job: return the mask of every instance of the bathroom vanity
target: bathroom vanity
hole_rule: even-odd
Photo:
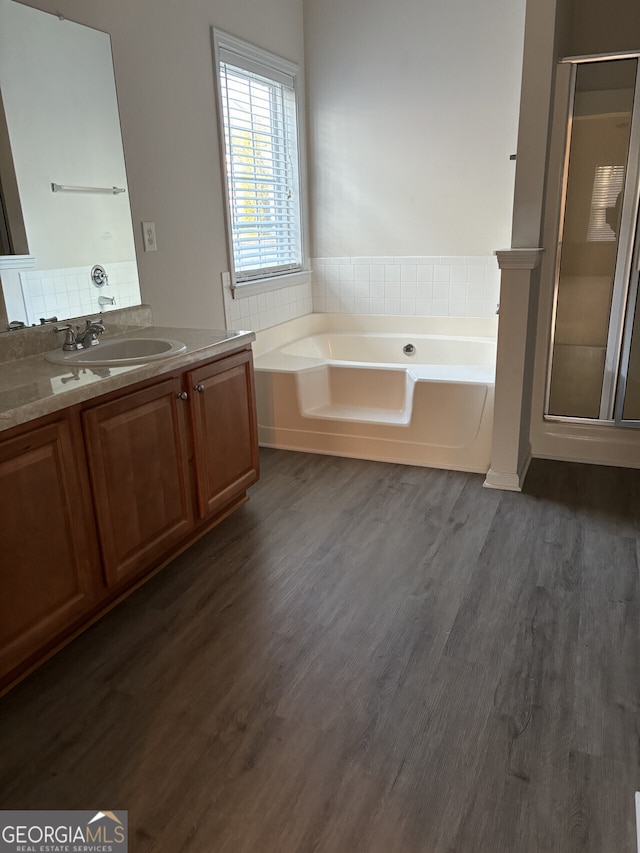
[[[49,364],[41,354],[0,365],[0,663],[0,694],[38,665],[247,500],[247,488],[258,480],[259,466],[251,342],[253,333],[145,328],[142,336],[164,335],[185,342],[185,353],[146,364],[91,368]]]

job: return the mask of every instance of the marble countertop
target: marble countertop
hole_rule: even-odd
[[[42,353],[0,364],[0,431],[138,382],[179,369],[186,369],[202,360],[245,347],[255,339],[255,333],[247,331],[203,330],[168,327],[145,326],[123,335],[110,335],[104,340],[122,337],[160,337],[181,341],[187,346],[186,351],[165,359],[139,364],[114,367],[79,367],[49,363]]]

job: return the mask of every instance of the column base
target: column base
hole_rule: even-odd
[[[502,472],[490,468],[482,487],[488,488],[519,492],[521,493],[531,460],[531,454],[529,453],[523,462],[518,472]]]

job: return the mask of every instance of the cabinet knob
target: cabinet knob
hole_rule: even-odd
[[[196,384],[193,389],[199,393],[203,393],[205,390],[204,385],[200,384]]]
[[[181,400],[187,400],[188,398],[188,394],[186,391],[182,391],[177,393],[177,398]]]

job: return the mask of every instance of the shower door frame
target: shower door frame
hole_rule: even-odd
[[[626,317],[625,315],[617,392],[614,411],[615,425],[631,428],[640,429],[640,419],[624,418],[624,409],[629,365],[634,327],[638,306],[638,292],[640,276],[640,215],[638,215],[635,234],[635,244],[633,250],[633,258],[631,276],[628,291]]]
[[[569,88],[559,227],[555,267],[550,340],[544,402],[544,419],[550,421],[617,425],[640,428],[640,421],[621,420],[624,395],[621,390],[625,385],[630,352],[630,341],[638,282],[637,270],[640,252],[640,68],[640,50],[634,51],[565,57],[558,64],[572,66],[566,84]],[[560,272],[568,181],[569,159],[572,137],[577,70],[578,65],[635,58],[637,63],[626,172],[620,222],[620,236],[618,240],[599,413],[597,418],[549,414]]]

